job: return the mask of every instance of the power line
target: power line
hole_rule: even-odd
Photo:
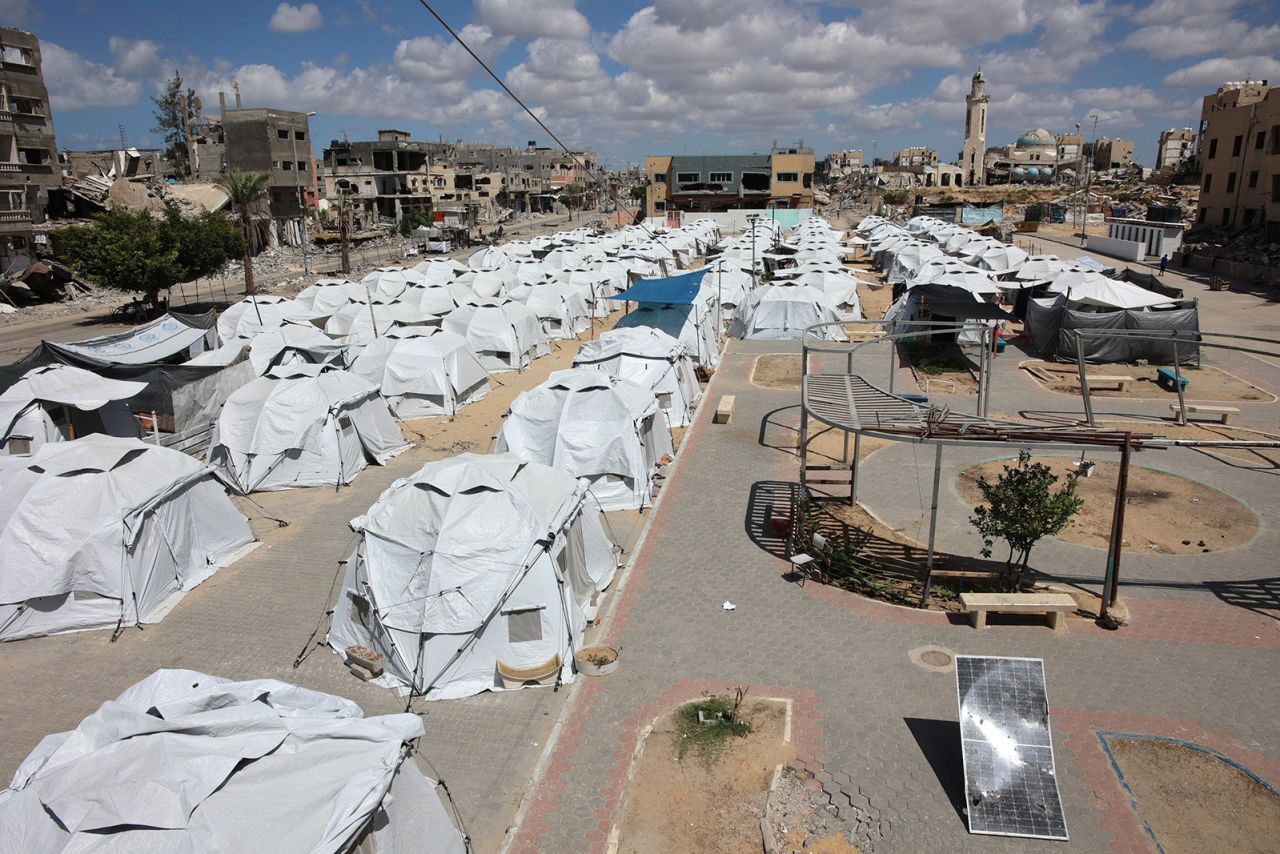
[[[429,12],[450,35],[523,110],[579,167],[583,169],[591,180],[622,209],[626,209],[620,197],[611,191],[607,185],[575,154],[567,146],[542,119],[537,116],[505,83],[492,69],[462,38],[434,8],[428,0],[419,0],[420,4]],[[662,242],[645,224],[642,216],[639,224],[654,241]]]

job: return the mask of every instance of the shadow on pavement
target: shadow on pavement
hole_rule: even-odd
[[[1227,604],[1246,609],[1270,618],[1280,620],[1280,576],[1236,581],[1207,581],[1203,583],[1217,598]]]
[[[799,484],[779,481],[761,481],[753,484],[750,490],[744,524],[746,534],[752,542],[767,553],[785,561],[788,557],[786,532],[773,530],[769,521],[775,516],[789,517],[799,491]]]
[[[962,823],[965,823],[965,805],[964,774],[959,722],[907,717],[903,719],[946,794]]]

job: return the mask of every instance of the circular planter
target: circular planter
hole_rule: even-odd
[[[609,675],[617,668],[619,659],[619,651],[613,647],[601,645],[584,647],[575,654],[575,660],[576,670],[584,675],[596,677]]]

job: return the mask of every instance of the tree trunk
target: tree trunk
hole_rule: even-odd
[[[247,209],[242,214],[242,228],[244,233],[245,245],[244,266],[245,292],[246,296],[253,296],[255,292],[252,257],[251,223]]]

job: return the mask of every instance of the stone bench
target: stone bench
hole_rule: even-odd
[[[1075,612],[1078,607],[1074,599],[1068,594],[1035,592],[1029,593],[981,593],[961,592],[960,598],[965,610],[969,615],[974,629],[986,628],[986,617],[989,612],[1019,614],[1047,614],[1049,626],[1056,631],[1062,629],[1062,615]]]
[[[736,401],[735,395],[723,395],[720,399],[714,414],[713,423],[729,423],[733,413]]]
[[[1211,405],[1195,403],[1187,403],[1184,408],[1188,414],[1208,414],[1220,416],[1221,424],[1227,424],[1230,416],[1240,412],[1239,408],[1230,406]],[[1176,416],[1180,411],[1178,404],[1170,404],[1170,409]]]
[[[1107,385],[1114,384],[1120,392],[1124,392],[1128,384],[1136,381],[1134,377],[1118,375],[1102,375],[1086,374],[1086,380],[1091,388],[1098,385]]]

